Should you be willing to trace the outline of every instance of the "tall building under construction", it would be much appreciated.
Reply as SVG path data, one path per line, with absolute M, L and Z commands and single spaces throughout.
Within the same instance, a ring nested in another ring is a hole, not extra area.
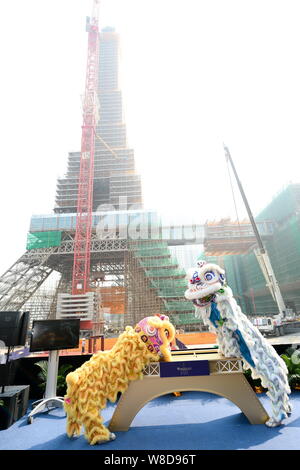
M 185 273 L 169 249 L 169 245 L 200 242 L 201 236 L 194 237 L 195 227 L 165 227 L 156 213 L 143 210 L 141 176 L 135 171 L 134 151 L 127 146 L 126 125 L 123 118 L 122 93 L 119 87 L 119 35 L 111 28 L 105 28 L 100 32 L 98 95 L 100 109 L 95 141 L 94 156 L 92 223 L 90 254 L 90 276 L 87 297 L 84 301 L 78 298 L 69 312 L 72 287 L 72 278 L 78 202 L 78 193 L 81 152 L 69 152 L 65 177 L 58 179 L 54 210 L 52 214 L 32 215 L 25 254 L 0 278 L 0 310 L 30 309 L 32 318 L 56 318 L 65 306 L 64 314 L 85 319 L 84 313 L 92 308 L 94 326 L 98 323 L 100 310 L 102 320 L 110 315 L 123 319 L 117 324 L 133 324 L 145 316 L 157 313 L 168 313 L 177 325 L 185 324 L 188 328 L 198 328 L 200 319 L 195 319 L 193 305 L 184 299 Z M 45 295 L 45 305 L 41 306 L 43 284 L 54 271 L 60 274 L 51 301 Z
M 177 328 L 183 328 L 186 332 L 202 329 L 201 320 L 196 316 L 192 302 L 185 300 L 184 295 L 186 284 L 185 275 L 186 261 L 193 263 L 185 251 L 188 246 L 194 245 L 194 259 L 196 263 L 197 245 L 204 245 L 203 257 L 208 257 L 225 267 L 229 283 L 244 312 L 251 314 L 276 313 L 274 303 L 266 288 L 265 283 L 253 251 L 256 242 L 250 221 L 239 224 L 223 221 L 198 225 L 177 225 L 164 222 L 156 212 L 144 210 L 143 205 L 141 178 L 135 168 L 134 151 L 127 146 L 126 127 L 123 116 L 122 95 L 119 85 L 119 35 L 111 28 L 104 28 L 100 34 L 98 81 L 99 119 L 95 131 L 90 248 L 90 266 L 87 292 L 84 298 L 79 296 L 72 304 L 72 284 L 82 155 L 81 151 L 69 153 L 65 177 L 58 179 L 53 214 L 33 215 L 30 222 L 26 251 L 0 278 L 0 311 L 25 309 L 31 311 L 31 318 L 59 318 L 63 315 L 92 321 L 95 334 L 103 331 L 103 323 L 108 320 L 122 328 L 127 324 L 133 325 L 145 316 L 160 313 L 168 314 Z M 257 218 L 258 229 L 266 244 L 276 276 L 280 284 L 286 302 L 294 305 L 296 310 L 300 311 L 300 222 L 300 185 L 292 185 L 268 206 Z M 56 275 L 55 288 L 45 289 L 46 281 Z
M 135 172 L 134 150 L 127 147 L 126 126 L 123 119 L 122 98 L 122 92 L 119 87 L 119 35 L 111 28 L 105 28 L 100 35 L 100 51 L 98 87 L 98 94 L 100 109 L 98 126 L 96 128 L 96 135 L 93 190 L 93 212 L 104 210 L 118 210 L 120 205 L 125 210 L 134 206 L 135 209 L 143 209 L 142 197 L 141 176 Z M 59 178 L 57 182 L 57 191 L 54 212 L 58 214 L 64 213 L 76 214 L 77 208 L 78 183 L 80 164 L 80 152 L 71 152 L 68 157 L 68 165 L 67 172 L 64 178 Z

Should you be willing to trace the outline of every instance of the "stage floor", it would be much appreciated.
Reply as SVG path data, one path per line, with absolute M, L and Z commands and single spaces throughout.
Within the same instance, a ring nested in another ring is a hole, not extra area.
M 263 424 L 251 425 L 237 406 L 225 398 L 207 392 L 185 392 L 179 397 L 170 394 L 154 399 L 141 409 L 134 419 L 129 430 L 116 432 L 116 439 L 108 443 L 91 447 L 87 442 L 83 434 L 77 438 L 69 439 L 66 434 L 66 418 L 62 409 L 56 409 L 48 413 L 37 415 L 32 424 L 28 425 L 26 415 L 6 430 L 0 431 L 0 450 L 85 450 L 112 452 L 119 450 L 147 450 L 152 449 L 175 450 L 179 449 L 200 451 L 209 450 L 299 450 L 300 434 L 300 392 L 293 392 L 291 396 L 293 411 L 291 416 L 285 420 L 285 425 L 275 428 L 269 428 Z M 107 407 L 102 414 L 106 424 L 108 424 L 115 409 L 116 405 L 108 403 Z M 266 409 L 270 409 L 270 400 L 263 394 L 257 396 Z

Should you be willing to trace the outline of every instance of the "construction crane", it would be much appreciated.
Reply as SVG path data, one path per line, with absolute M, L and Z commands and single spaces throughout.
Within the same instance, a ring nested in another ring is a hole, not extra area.
M 56 314 L 58 318 L 68 318 L 72 316 L 80 319 L 80 327 L 88 336 L 93 329 L 99 330 L 100 326 L 103 330 L 103 312 L 97 304 L 98 298 L 90 287 L 91 238 L 92 234 L 93 194 L 95 141 L 99 139 L 106 149 L 110 151 L 115 158 L 119 157 L 97 132 L 97 126 L 99 119 L 98 83 L 99 71 L 99 54 L 100 36 L 98 23 L 100 0 L 93 0 L 93 8 L 91 17 L 87 17 L 86 28 L 88 35 L 88 47 L 85 92 L 83 102 L 83 118 L 80 163 L 78 186 L 77 207 L 76 228 L 74 242 L 74 253 L 72 279 L 72 293 L 60 293 L 57 298 Z
M 256 256 L 260 267 L 265 278 L 267 287 L 269 288 L 272 296 L 277 305 L 279 313 L 274 316 L 275 323 L 274 324 L 278 331 L 283 332 L 283 328 L 278 328 L 282 325 L 282 321 L 285 319 L 287 310 L 277 281 L 273 269 L 267 252 L 264 246 L 256 225 L 255 221 L 241 183 L 236 170 L 228 148 L 223 143 L 226 160 L 230 163 L 245 206 L 253 229 L 258 246 L 258 248 L 254 250 Z
M 88 51 L 85 90 L 83 106 L 83 118 L 81 146 L 80 168 L 78 186 L 77 214 L 74 247 L 74 255 L 72 285 L 72 294 L 85 294 L 89 288 L 90 266 L 90 250 L 92 226 L 93 192 L 94 166 L 94 156 L 95 148 L 96 128 L 99 117 L 99 108 L 97 91 L 98 85 L 99 61 L 99 30 L 98 26 L 99 0 L 93 0 L 93 5 L 92 16 L 87 18 L 86 29 L 88 33 Z

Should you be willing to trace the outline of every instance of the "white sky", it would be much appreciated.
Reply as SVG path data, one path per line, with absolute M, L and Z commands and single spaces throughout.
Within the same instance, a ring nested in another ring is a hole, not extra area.
M 299 137 L 300 84 L 299 57 L 300 32 L 299 23 L 300 4 L 298 0 L 102 0 L 100 26 L 114 26 L 121 36 L 122 54 L 122 72 L 120 86 L 123 92 L 129 146 L 134 148 L 137 168 L 142 175 L 145 208 L 155 209 L 163 213 L 183 214 L 200 222 L 225 216 L 236 218 L 223 149 L 223 141 L 228 146 L 254 214 L 258 213 L 287 182 L 299 182 L 299 166 L 300 144 Z M 67 152 L 80 149 L 81 127 L 81 96 L 84 92 L 87 40 L 85 18 L 90 15 L 93 0 L 0 0 L 0 53 L 1 67 L 0 90 L 1 152 L 0 192 L 1 202 L 0 275 L 24 253 L 31 214 L 50 214 L 54 206 L 56 178 L 66 172 Z M 239 218 L 245 216 L 243 205 L 239 202 Z M 236 198 L 241 201 L 237 189 Z

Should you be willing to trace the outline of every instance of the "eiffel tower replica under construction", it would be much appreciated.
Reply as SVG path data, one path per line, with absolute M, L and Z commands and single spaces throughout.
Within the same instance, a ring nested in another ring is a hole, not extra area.
M 119 315 L 122 327 L 127 324 L 133 325 L 143 317 L 157 313 L 168 313 L 176 326 L 199 324 L 199 320 L 195 318 L 193 305 L 184 299 L 185 281 L 185 272 L 171 254 L 167 244 L 185 244 L 183 235 L 175 237 L 171 227 L 166 235 L 157 214 L 143 209 L 141 178 L 135 169 L 134 150 L 127 147 L 126 126 L 123 120 L 122 93 L 119 87 L 119 37 L 113 28 L 104 28 L 100 34 L 98 97 L 100 105 L 100 117 L 96 130 L 94 156 L 93 215 L 90 255 L 91 262 L 89 290 L 92 294 L 93 323 L 97 325 L 99 311 L 106 313 Z M 65 294 L 71 293 L 78 187 L 80 163 L 80 152 L 73 152 L 68 154 L 67 171 L 64 177 L 57 180 L 57 186 L 55 207 L 52 214 L 32 216 L 28 235 L 26 251 L 0 278 L 0 311 L 27 309 L 31 312 L 31 320 L 38 318 L 57 318 L 59 299 Z M 52 291 L 42 291 L 51 273 L 57 273 L 57 283 Z M 76 319 L 76 309 L 72 313 Z M 80 305 L 77 310 L 79 316 Z

